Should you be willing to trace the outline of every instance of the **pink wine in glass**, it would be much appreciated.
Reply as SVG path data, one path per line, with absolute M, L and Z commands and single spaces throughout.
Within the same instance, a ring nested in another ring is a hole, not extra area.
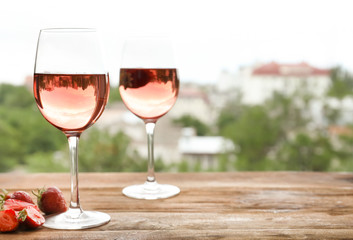
M 34 95 L 39 109 L 46 120 L 53 125 L 64 132 L 81 132 L 93 124 L 101 115 L 107 102 L 109 91 L 109 80 L 107 75 L 103 74 L 34 74 Z
M 156 120 L 165 114 L 171 109 L 175 102 L 179 91 L 179 80 L 177 74 L 177 70 L 174 68 L 166 69 L 128 68 L 122 68 L 120 71 L 120 82 L 119 91 L 124 102 L 128 109 L 143 120 Z

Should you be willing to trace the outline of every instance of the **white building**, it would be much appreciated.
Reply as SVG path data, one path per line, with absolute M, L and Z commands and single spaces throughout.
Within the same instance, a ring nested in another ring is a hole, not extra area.
M 326 93 L 329 88 L 331 83 L 330 74 L 330 70 L 326 69 L 320 69 L 312 66 L 306 63 L 290 64 L 281 64 L 274 62 L 265 64 L 258 64 L 251 66 L 243 67 L 235 73 L 230 73 L 225 71 L 221 74 L 216 87 L 216 94 L 211 97 L 212 102 L 221 103 L 225 103 L 230 100 L 239 92 L 242 96 L 242 102 L 245 104 L 263 104 L 265 100 L 271 97 L 274 91 L 276 91 L 287 94 L 291 94 L 296 91 L 300 93 L 305 91 L 310 94 L 313 98 L 303 111 L 311 116 L 313 120 L 312 125 L 313 127 L 330 125 L 325 116 L 325 107 L 333 109 L 341 110 L 341 115 L 336 124 L 345 125 L 353 122 L 353 98 L 348 96 L 341 100 L 327 97 Z M 220 108 L 224 107 L 224 104 L 218 107 Z
M 237 73 L 233 74 L 225 72 L 222 73 L 218 82 L 217 89 L 220 92 L 228 92 L 238 89 L 243 96 L 242 101 L 247 104 L 260 104 L 270 97 L 271 97 L 274 91 L 290 94 L 301 88 L 308 90 L 316 97 L 323 96 L 330 85 L 330 74 L 329 70 L 316 68 L 306 63 L 292 64 L 280 64 L 272 61 L 271 63 L 240 68 Z
M 223 137 L 219 136 L 196 136 L 194 129 L 190 128 L 184 128 L 182 131 L 182 135 L 179 139 L 178 145 L 178 149 L 183 158 L 193 163 L 199 163 L 203 169 L 208 169 L 217 167 L 218 161 L 218 156 L 221 154 L 226 154 L 233 153 L 236 149 L 232 141 Z

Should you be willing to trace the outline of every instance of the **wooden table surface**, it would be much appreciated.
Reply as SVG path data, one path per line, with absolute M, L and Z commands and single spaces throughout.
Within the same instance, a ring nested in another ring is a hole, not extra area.
M 122 188 L 131 184 L 142 183 L 145 179 L 145 173 L 80 173 L 80 184 L 81 204 L 84 209 L 102 211 L 110 214 L 112 220 L 107 224 L 100 227 L 84 230 L 53 230 L 42 227 L 34 231 L 20 231 L 8 234 L 0 234 L 0 239 L 161 239 L 344 239 L 353 239 L 353 174 L 343 173 L 281 172 L 234 172 L 232 173 L 183 173 L 173 174 L 163 173 L 157 174 L 157 179 L 161 183 L 175 184 L 181 188 L 181 193 L 177 196 L 169 199 L 159 200 L 137 200 L 125 197 L 121 192 Z M 19 190 L 29 191 L 44 186 L 55 185 L 62 189 L 67 200 L 69 199 L 69 174 L 0 174 L 0 187 L 10 191 Z

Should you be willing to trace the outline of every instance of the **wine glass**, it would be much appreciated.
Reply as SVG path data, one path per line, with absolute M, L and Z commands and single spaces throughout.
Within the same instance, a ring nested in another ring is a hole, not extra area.
M 34 75 L 34 95 L 38 108 L 45 119 L 55 127 L 62 131 L 67 137 L 69 145 L 71 165 L 71 201 L 67 212 L 47 217 L 44 226 L 49 228 L 60 229 L 81 229 L 99 226 L 110 221 L 110 217 L 108 214 L 94 211 L 83 211 L 80 205 L 79 192 L 78 165 L 78 144 L 81 133 L 86 129 L 95 123 L 102 113 L 106 105 L 109 93 L 109 79 L 108 74 L 104 67 L 99 43 L 98 34 L 95 29 L 44 29 L 40 31 L 37 48 Z
M 144 121 L 147 135 L 148 151 L 148 170 L 147 179 L 144 184 L 128 186 L 123 189 L 123 194 L 129 197 L 139 199 L 152 199 L 167 198 L 176 195 L 180 192 L 179 188 L 175 186 L 166 184 L 158 184 L 155 177 L 154 168 L 154 144 L 153 146 L 154 131 L 157 120 L 168 112 L 172 107 L 176 101 L 179 89 L 179 81 L 175 64 L 173 58 L 172 46 L 168 38 L 162 37 L 135 37 L 127 40 L 123 48 L 119 88 L 120 94 L 125 105 L 131 112 Z

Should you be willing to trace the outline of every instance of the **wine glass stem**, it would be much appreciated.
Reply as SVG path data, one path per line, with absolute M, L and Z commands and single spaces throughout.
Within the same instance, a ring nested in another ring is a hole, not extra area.
M 82 213 L 82 210 L 80 206 L 79 195 L 79 190 L 78 169 L 78 150 L 79 136 L 75 135 L 73 136 L 68 136 L 68 140 L 70 153 L 71 163 L 71 192 L 70 209 L 74 210 L 75 209 L 78 213 L 78 214 Z
M 155 179 L 154 166 L 154 136 L 155 122 L 146 122 L 145 124 L 147 136 L 148 150 L 148 169 L 147 182 L 151 182 L 152 183 L 156 181 Z

